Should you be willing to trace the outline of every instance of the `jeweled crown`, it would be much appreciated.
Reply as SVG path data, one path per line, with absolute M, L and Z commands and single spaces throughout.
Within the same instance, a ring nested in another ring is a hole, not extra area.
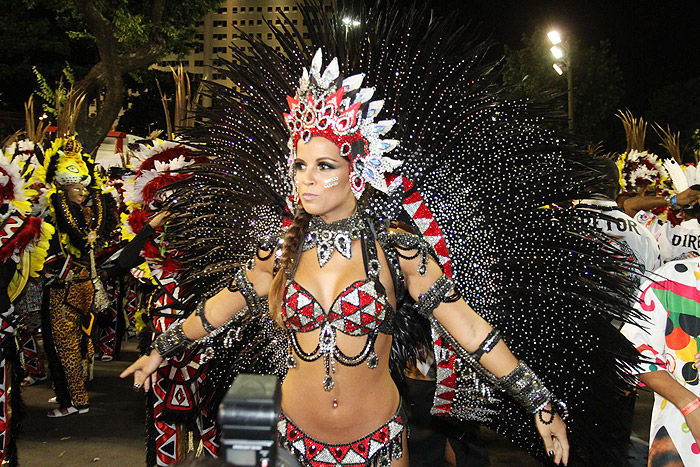
M 296 156 L 296 148 L 300 139 L 306 143 L 314 136 L 321 136 L 335 143 L 340 150 L 341 155 L 349 159 L 352 165 L 351 188 L 358 199 L 364 190 L 366 182 L 384 193 L 388 190 L 384 174 L 397 168 L 401 162 L 382 155 L 397 147 L 400 141 L 381 137 L 391 130 L 395 123 L 394 119 L 374 122 L 375 117 L 383 107 L 384 100 L 371 101 L 375 88 L 360 88 L 365 76 L 362 72 L 344 79 L 340 74 L 337 58 L 334 58 L 322 73 L 322 51 L 320 48 L 314 56 L 309 70 L 304 69 L 295 97 L 287 96 L 290 111 L 283 116 L 290 132 L 289 146 L 290 152 L 290 167 Z

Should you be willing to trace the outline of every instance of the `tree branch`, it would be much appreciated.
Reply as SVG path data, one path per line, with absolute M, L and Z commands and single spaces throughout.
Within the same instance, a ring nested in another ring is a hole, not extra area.
M 114 34 L 111 22 L 105 18 L 95 5 L 93 0 L 75 0 L 78 8 L 86 22 L 88 28 L 95 38 L 96 43 L 101 60 L 106 63 L 110 63 L 117 53 L 117 41 Z

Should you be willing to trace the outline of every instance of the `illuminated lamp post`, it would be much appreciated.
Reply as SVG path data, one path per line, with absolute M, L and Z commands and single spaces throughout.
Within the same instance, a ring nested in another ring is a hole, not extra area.
M 566 72 L 568 93 L 568 126 L 569 130 L 574 131 L 573 89 L 572 65 L 571 52 L 571 47 L 563 42 L 558 31 L 552 30 L 547 35 L 552 45 L 550 51 L 556 60 L 553 66 L 554 70 L 561 76 Z

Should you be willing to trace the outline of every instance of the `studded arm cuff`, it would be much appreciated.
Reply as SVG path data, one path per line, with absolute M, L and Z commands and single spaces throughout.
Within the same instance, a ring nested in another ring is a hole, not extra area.
M 553 394 L 545 387 L 543 383 L 537 376 L 524 362 L 520 361 L 514 370 L 507 375 L 498 380 L 499 387 L 522 405 L 525 410 L 533 414 L 541 411 L 547 405 L 553 402 Z
M 450 303 L 457 301 L 460 297 L 458 293 L 454 289 L 454 283 L 448 276 L 442 275 L 424 294 L 420 295 L 415 305 L 418 312 L 422 315 L 429 318 L 437 307 L 443 302 Z
M 261 299 L 256 292 L 252 283 L 248 280 L 245 267 L 243 266 L 237 268 L 234 274 L 234 282 L 228 286 L 228 290 L 232 292 L 240 292 L 243 296 L 250 310 L 259 311 L 262 307 Z
M 156 350 L 163 358 L 169 358 L 182 352 L 191 346 L 195 342 L 185 336 L 182 326 L 184 321 L 179 321 L 157 337 L 151 345 L 151 348 Z
M 498 378 L 480 363 L 479 359 L 483 353 L 490 351 L 500 339 L 498 332 L 491 332 L 474 353 L 468 352 L 439 322 L 432 314 L 429 319 L 438 332 L 452 347 L 458 358 L 455 362 L 455 370 L 459 370 L 458 366 L 468 365 L 485 383 L 508 394 L 521 404 L 526 411 L 533 413 L 541 413 L 547 404 L 551 404 L 553 410 L 549 413 L 558 412 L 564 420 L 568 417 L 567 404 L 555 398 L 533 371 L 524 362 L 519 362 L 515 369 L 502 378 Z M 484 347 L 484 352 L 478 352 Z

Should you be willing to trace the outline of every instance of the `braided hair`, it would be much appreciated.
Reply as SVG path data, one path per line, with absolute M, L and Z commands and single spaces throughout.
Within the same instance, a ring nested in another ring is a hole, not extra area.
M 306 212 L 301 205 L 298 205 L 295 216 L 285 235 L 278 271 L 271 284 L 268 298 L 269 302 L 270 313 L 276 323 L 282 326 L 282 321 L 281 312 L 284 289 L 288 273 L 291 273 L 303 240 L 307 233 L 308 228 L 312 215 Z

